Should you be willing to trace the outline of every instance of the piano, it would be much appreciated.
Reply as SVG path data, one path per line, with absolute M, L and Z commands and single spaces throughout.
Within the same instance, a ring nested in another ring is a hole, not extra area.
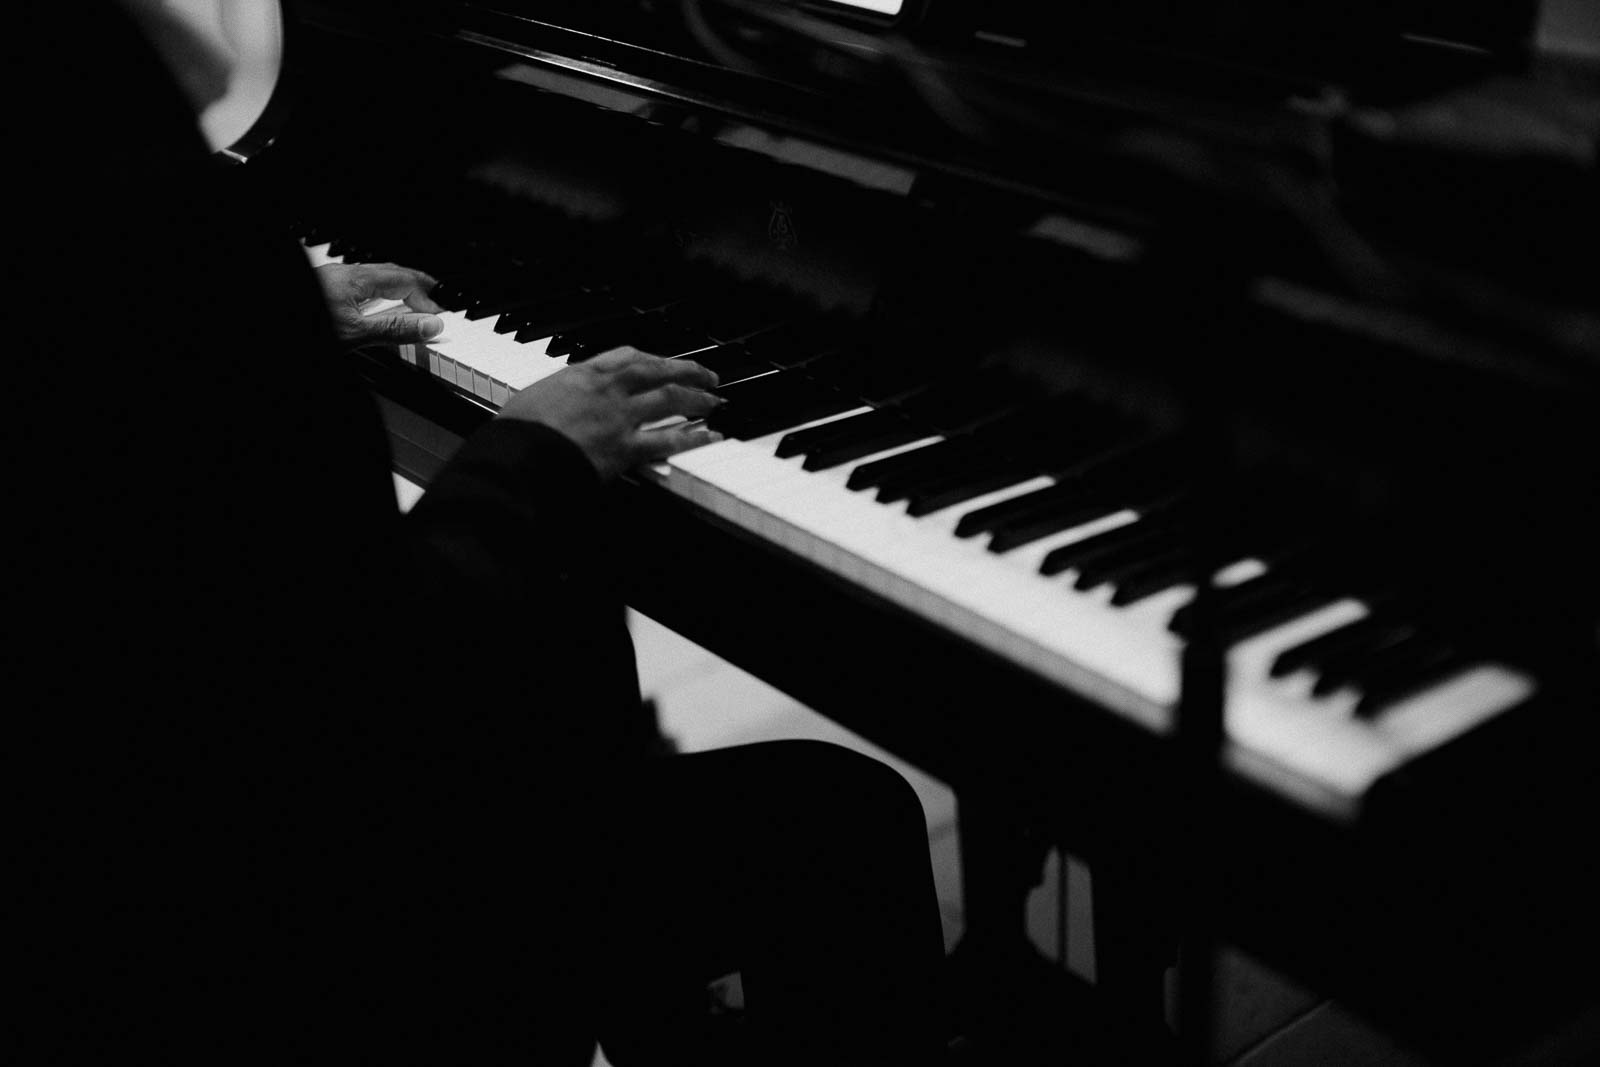
M 1154 913 L 1184 913 L 1184 882 L 1204 841 L 1216 932 L 1365 1012 L 1412 1047 L 1454 1063 L 1517 1047 L 1595 1002 L 1592 974 L 1597 890 L 1585 834 L 1594 807 L 1600 590 L 1595 557 L 1600 300 L 1579 263 L 1600 234 L 1593 180 L 1600 95 L 1581 67 L 1549 75 L 1505 43 L 1531 16 L 1520 5 L 1473 6 L 1430 34 L 1403 32 L 1428 6 L 1351 17 L 1322 37 L 1252 4 L 1171 24 L 1085 8 L 1042 14 L 1028 4 L 664 2 L 345 2 L 288 4 L 284 77 L 270 123 L 241 142 L 239 175 L 278 205 L 312 261 L 397 261 L 435 274 L 446 330 L 430 343 L 356 354 L 388 420 L 398 471 L 421 483 L 514 392 L 621 343 L 713 368 L 726 404 L 708 420 L 726 439 L 636 473 L 617 492 L 628 602 L 952 784 L 964 806 L 1068 845 Z M 1181 931 L 1155 918 L 1101 983 L 1149 992 Z M 1215 650 L 1217 737 L 1188 745 L 1183 715 L 1205 713 L 1185 650 Z M 1003 926 L 1012 884 L 969 866 L 969 908 Z

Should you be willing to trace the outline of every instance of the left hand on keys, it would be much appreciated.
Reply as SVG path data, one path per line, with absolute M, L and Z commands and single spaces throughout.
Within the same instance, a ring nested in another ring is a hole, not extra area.
M 364 264 L 326 264 L 316 269 L 316 276 L 323 290 L 338 337 L 348 345 L 417 343 L 439 335 L 444 325 L 436 315 L 444 310 L 426 295 L 437 281 L 424 272 L 390 263 Z M 404 306 L 368 314 L 363 311 L 364 305 L 379 299 L 403 301 Z

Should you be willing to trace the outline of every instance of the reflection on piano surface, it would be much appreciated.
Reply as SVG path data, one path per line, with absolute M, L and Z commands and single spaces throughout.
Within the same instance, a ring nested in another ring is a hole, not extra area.
M 1223 64 L 1179 93 L 1173 73 L 1208 69 L 1191 54 L 1108 78 L 1105 58 L 1075 81 L 1066 63 L 989 29 L 964 42 L 927 12 L 928 50 L 907 63 L 902 38 L 867 20 L 838 30 L 845 54 L 879 31 L 909 82 L 868 78 L 842 96 L 839 50 L 794 51 L 786 68 L 742 70 L 669 4 L 549 5 L 531 17 L 485 5 L 419 5 L 416 24 L 362 19 L 363 4 L 312 5 L 288 52 L 311 98 L 361 101 L 397 69 L 426 89 L 402 130 L 299 118 L 249 170 L 281 196 L 313 261 L 402 261 L 437 275 L 446 328 L 432 343 L 364 357 L 385 404 L 463 434 L 529 384 L 620 344 L 702 363 L 718 373 L 726 405 L 708 421 L 727 438 L 641 473 L 625 495 L 684 568 L 721 579 L 712 591 L 645 567 L 631 591 L 661 619 L 953 782 L 963 797 L 999 794 L 1111 856 L 1130 834 L 1159 857 L 1183 831 L 1172 735 L 1200 581 L 1226 662 L 1224 765 L 1231 890 L 1220 922 L 1247 942 L 1428 1031 L 1448 994 L 1418 984 L 1523 951 L 1540 962 L 1592 935 L 1593 909 L 1562 823 L 1591 792 L 1596 639 L 1594 386 L 1600 363 L 1595 295 L 1553 260 L 1600 235 L 1592 192 L 1595 98 L 1581 94 L 1539 129 L 1572 150 L 1525 163 L 1440 154 L 1441 111 L 1410 107 L 1395 70 L 1362 85 L 1391 111 L 1352 110 L 1331 84 Z M 1461 939 L 1482 908 L 1458 880 L 1485 853 L 1537 866 L 1538 878 L 1482 874 L 1507 907 L 1555 908 L 1571 926 L 1553 933 L 1522 913 L 1506 933 Z M 1423 50 L 1412 100 L 1495 70 L 1501 57 L 1475 45 L 1460 62 Z M 745 58 L 782 51 L 784 21 L 742 23 Z M 414 478 L 438 461 L 403 422 L 394 428 Z M 1435 138 L 1405 144 L 1375 135 L 1384 117 Z M 968 90 L 989 112 L 973 124 L 944 91 Z M 1507 1015 L 1516 997 L 1505 979 L 1482 983 Z M 713 21 L 749 4 L 684 5 Z

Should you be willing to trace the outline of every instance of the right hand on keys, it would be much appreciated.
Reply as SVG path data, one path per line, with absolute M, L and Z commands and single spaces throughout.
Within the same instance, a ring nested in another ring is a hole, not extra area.
M 605 481 L 639 464 L 659 460 L 681 451 L 721 440 L 721 436 L 702 427 L 680 424 L 646 428 L 677 415 L 693 421 L 703 418 L 723 402 L 707 390 L 717 387 L 718 378 L 712 371 L 687 359 L 665 359 L 625 346 L 568 367 L 518 392 L 502 408 L 498 417 L 541 422 L 577 442 Z

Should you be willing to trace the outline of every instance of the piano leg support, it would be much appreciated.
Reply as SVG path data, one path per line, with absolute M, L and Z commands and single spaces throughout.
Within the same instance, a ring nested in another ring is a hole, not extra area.
M 1175 946 L 1173 926 L 1155 921 L 1146 906 L 1155 898 L 1153 878 L 1139 878 L 1136 864 L 1109 865 L 1106 876 L 1093 872 L 1099 983 L 1093 990 L 1058 961 L 1041 955 L 1027 935 L 1027 898 L 1045 874 L 1045 860 L 1058 839 L 1045 819 L 1031 819 L 1026 807 L 999 800 L 974 800 L 963 793 L 957 820 L 962 840 L 963 901 L 967 926 L 952 958 L 950 997 L 964 1035 L 996 1062 L 1137 1062 L 1154 1066 L 1173 1063 L 1170 1029 L 1166 1029 L 1163 978 Z
M 957 824 L 960 836 L 965 927 L 962 945 L 970 951 L 999 959 L 1033 954 L 1026 930 L 1026 897 L 1040 884 L 1051 841 L 1008 806 L 961 799 Z
M 961 844 L 964 932 L 950 959 L 948 997 L 958 1036 L 980 1062 L 1031 1062 L 1063 1050 L 1061 1019 L 1077 1014 L 1062 1004 L 1074 996 L 1072 976 L 1038 953 L 1026 934 L 1026 899 L 1041 881 L 1050 843 L 1014 806 L 961 796 L 957 821 Z
M 1165 1020 L 1164 974 L 1176 953 L 1176 932 L 1168 911 L 1156 914 L 1158 883 L 1134 862 L 1110 862 L 1094 871 L 1098 987 L 1091 989 L 1058 961 L 1041 956 L 1027 934 L 1026 899 L 1043 878 L 1046 857 L 1058 839 L 1047 820 L 1029 818 L 1026 807 L 963 797 L 959 804 L 965 931 L 952 957 L 951 1003 L 964 1034 L 988 1056 L 1007 1062 L 1053 1062 L 1065 1056 L 1078 1063 L 1133 1062 L 1155 1066 L 1174 1062 L 1175 1054 Z
M 1134 1025 L 1154 1031 L 1167 1028 L 1166 973 L 1176 962 L 1180 935 L 1176 908 L 1157 881 L 1152 867 L 1126 855 L 1101 858 L 1091 865 L 1097 989 L 1105 1000 Z

